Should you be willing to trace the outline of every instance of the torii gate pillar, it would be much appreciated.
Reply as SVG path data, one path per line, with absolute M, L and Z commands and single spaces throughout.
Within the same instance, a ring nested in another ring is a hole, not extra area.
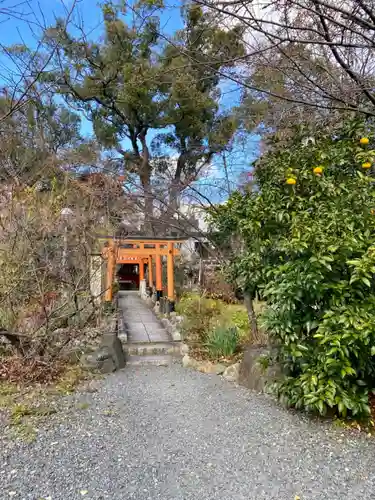
M 174 278 L 174 247 L 173 242 L 168 242 L 167 249 L 168 250 L 167 257 L 167 275 L 168 297 L 168 312 L 174 312 L 175 301 Z

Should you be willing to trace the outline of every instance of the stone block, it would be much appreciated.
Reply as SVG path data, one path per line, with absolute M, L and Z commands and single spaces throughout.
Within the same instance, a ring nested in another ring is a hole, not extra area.
M 189 346 L 187 344 L 183 343 L 182 343 L 180 347 L 180 354 L 183 356 L 189 353 Z
M 103 361 L 100 367 L 100 372 L 104 374 L 113 373 L 117 369 L 114 361 L 112 357 L 109 358 L 104 360 Z
M 218 363 L 213 363 L 209 361 L 198 361 L 191 357 L 187 354 L 185 354 L 182 359 L 182 365 L 186 368 L 190 368 L 194 369 L 203 373 L 212 374 L 217 374 L 217 375 L 221 374 L 225 371 L 226 367 L 225 365 Z
M 128 340 L 128 337 L 126 332 L 122 332 L 118 334 L 118 337 L 120 341 L 124 344 L 126 344 Z
M 265 370 L 261 363 L 258 363 L 262 355 L 269 354 L 270 348 L 256 347 L 249 346 L 244 353 L 244 356 L 239 371 L 238 383 L 248 388 L 262 393 L 266 388 L 267 385 L 282 378 L 282 372 L 280 366 L 276 365 L 270 367 Z
M 102 373 L 110 373 L 125 367 L 126 361 L 121 342 L 117 335 L 113 334 L 104 334 L 100 348 L 92 353 L 83 355 L 81 359 L 82 364 L 88 369 L 98 371 Z
M 160 300 L 160 310 L 162 314 L 167 314 L 169 312 L 168 307 L 168 301 L 166 297 L 161 297 Z
M 181 335 L 180 331 L 177 328 L 173 327 L 170 332 L 170 333 L 172 337 L 173 341 L 181 341 L 182 338 Z
M 81 362 L 84 367 L 90 370 L 100 370 L 105 360 L 110 358 L 109 351 L 105 348 L 101 347 L 92 353 L 84 354 L 81 359 Z
M 236 363 L 227 367 L 223 373 L 223 378 L 231 382 L 238 382 L 239 378 L 239 374 L 241 365 L 240 361 Z
M 117 335 L 121 342 L 125 344 L 127 343 L 127 332 L 124 321 L 122 315 L 118 317 L 117 334 Z
M 168 329 L 169 323 L 168 319 L 166 318 L 161 318 L 160 323 L 161 321 L 161 323 L 165 329 Z
M 117 319 L 116 315 L 113 316 L 109 318 L 108 318 L 106 326 L 105 324 L 105 329 L 106 333 L 116 333 L 117 329 Z
M 198 362 L 193 358 L 192 358 L 187 354 L 185 354 L 182 359 L 182 366 L 185 368 L 197 368 L 198 364 Z
M 115 364 L 116 370 L 120 369 L 125 367 L 126 363 L 125 357 L 120 339 L 115 335 L 108 334 L 103 336 L 102 342 L 102 346 L 107 348 Z
M 218 375 L 223 374 L 226 368 L 226 366 L 220 363 L 213 363 L 209 361 L 205 361 L 207 362 L 200 362 L 198 368 L 197 368 L 199 372 L 210 374 L 214 374 Z
M 149 307 L 153 307 L 154 304 L 151 297 L 148 296 L 145 300 L 145 301 L 148 306 Z

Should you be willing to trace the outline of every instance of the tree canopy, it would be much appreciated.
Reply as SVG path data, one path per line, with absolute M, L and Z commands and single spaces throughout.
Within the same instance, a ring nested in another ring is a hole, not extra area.
M 246 54 L 241 63 L 241 70 L 228 77 L 243 89 L 245 106 L 244 119 L 251 128 L 256 124 L 266 125 L 279 132 L 291 130 L 290 124 L 315 121 L 320 124 L 336 126 L 344 116 L 351 112 L 373 117 L 375 113 L 374 75 L 375 23 L 375 12 L 374 3 L 368 0 L 328 2 L 324 0 L 280 0 L 261 7 L 251 0 L 232 0 L 221 2 L 206 0 L 196 0 L 197 4 L 204 6 L 211 12 L 215 12 L 224 17 L 227 27 L 237 23 L 242 29 Z
M 139 183 L 144 200 L 145 223 L 149 223 L 153 218 L 153 196 L 151 186 L 152 173 L 172 168 L 173 174 L 167 200 L 162 200 L 166 217 L 177 208 L 179 195 L 186 186 L 199 175 L 200 170 L 209 163 L 213 155 L 227 146 L 236 131 L 234 112 L 222 112 L 219 104 L 221 95 L 219 70 L 223 67 L 233 67 L 235 58 L 243 55 L 244 49 L 240 39 L 241 31 L 238 27 L 228 30 L 222 29 L 218 16 L 204 13 L 200 7 L 187 3 L 181 11 L 183 27 L 175 32 L 168 41 L 161 31 L 160 21 L 164 8 L 162 2 L 141 2 L 134 4 L 105 4 L 102 10 L 105 23 L 105 35 L 103 41 L 89 41 L 84 33 L 74 38 L 62 22 L 48 32 L 49 39 L 59 43 L 58 56 L 61 71 L 54 75 L 54 84 L 68 102 L 79 105 L 93 123 L 95 135 L 104 149 L 117 151 L 115 166 L 125 169 L 128 182 Z M 175 165 L 171 165 L 170 156 L 176 158 Z

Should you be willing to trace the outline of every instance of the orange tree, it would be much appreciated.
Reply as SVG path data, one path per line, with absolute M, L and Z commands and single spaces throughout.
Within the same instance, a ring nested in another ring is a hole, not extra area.
M 279 147 L 275 140 L 268 151 L 255 165 L 255 191 L 244 194 L 236 193 L 212 215 L 213 225 L 227 237 L 238 237 L 242 243 L 242 251 L 232 258 L 229 271 L 245 290 L 262 294 L 268 300 L 263 320 L 275 348 L 277 361 L 283 366 L 285 377 L 273 386 L 279 397 L 289 405 L 324 414 L 330 409 L 340 415 L 364 416 L 369 413 L 368 395 L 375 385 L 375 174 L 374 128 L 372 124 L 353 121 L 330 133 L 323 132 L 308 138 L 308 130 L 299 130 L 286 146 Z

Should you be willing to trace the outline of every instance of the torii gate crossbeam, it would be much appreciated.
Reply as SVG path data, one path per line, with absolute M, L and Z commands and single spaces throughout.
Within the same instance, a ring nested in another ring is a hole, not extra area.
M 174 285 L 174 257 L 180 254 L 180 250 L 174 247 L 186 239 L 173 239 L 131 238 L 122 240 L 111 237 L 103 238 L 106 242 L 106 246 L 103 247 L 102 256 L 107 262 L 106 282 L 105 301 L 112 301 L 113 295 L 113 285 L 115 274 L 115 269 L 117 264 L 139 264 L 139 270 L 140 280 L 146 287 L 145 280 L 145 264 L 148 265 L 149 288 L 153 288 L 153 263 L 155 260 L 155 286 L 158 301 L 163 294 L 162 281 L 162 257 L 167 256 L 167 286 L 168 300 L 170 304 L 170 310 L 174 309 L 175 294 Z

